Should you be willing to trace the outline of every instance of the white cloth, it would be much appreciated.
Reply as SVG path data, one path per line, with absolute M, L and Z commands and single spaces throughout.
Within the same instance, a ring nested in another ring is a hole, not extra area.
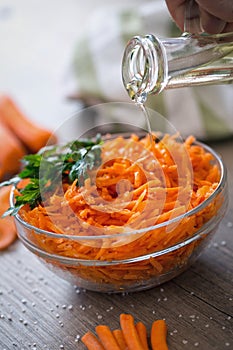
M 113 5 L 100 10 L 93 16 L 89 18 L 86 31 L 77 43 L 74 58 L 73 67 L 77 94 L 81 96 L 92 96 L 101 101 L 119 101 L 130 102 L 129 98 L 124 88 L 121 77 L 121 65 L 123 53 L 126 43 L 132 36 L 152 33 L 159 37 L 175 36 L 175 26 L 170 17 L 164 1 L 152 0 L 135 7 L 131 4 L 124 6 Z M 218 85 L 214 86 L 195 87 L 167 90 L 156 96 L 150 98 L 149 107 L 155 109 L 169 120 L 174 127 L 184 136 L 191 134 L 200 139 L 218 139 L 227 137 L 233 134 L 233 85 Z

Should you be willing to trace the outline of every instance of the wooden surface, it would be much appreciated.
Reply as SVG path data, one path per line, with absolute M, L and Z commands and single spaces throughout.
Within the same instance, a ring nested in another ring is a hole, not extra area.
M 233 199 L 233 164 L 232 160 L 233 140 L 212 145 L 222 156 L 228 169 L 230 200 L 229 209 L 212 242 L 195 264 L 187 271 L 173 280 L 159 287 L 147 291 L 123 295 L 108 295 L 80 290 L 76 287 L 68 284 L 51 273 L 18 241 L 6 251 L 0 253 L 0 350 L 27 349 L 47 349 L 56 350 L 61 349 L 72 350 L 85 348 L 78 339 L 88 330 L 93 330 L 96 325 L 104 323 L 115 329 L 119 326 L 119 315 L 123 312 L 133 314 L 136 320 L 140 320 L 145 323 L 149 331 L 152 321 L 159 318 L 165 318 L 168 326 L 168 342 L 170 350 L 198 349 L 203 350 L 216 350 L 233 349 Z
M 85 349 L 78 340 L 88 329 L 93 330 L 97 324 L 104 323 L 115 329 L 119 324 L 119 313 L 129 312 L 145 323 L 149 331 L 152 321 L 159 318 L 165 318 L 168 325 L 168 341 L 170 350 L 213 350 L 233 349 L 233 256 L 233 141 L 212 145 L 222 154 L 229 171 L 230 204 L 228 212 L 211 244 L 195 264 L 189 270 L 170 282 L 148 291 L 126 295 L 106 295 L 82 291 L 58 278 L 49 271 L 18 241 L 6 251 L 0 253 L 0 350 L 56 350 L 63 349 L 68 350 Z M 77 105 L 72 105 L 64 97 L 63 87 L 77 37 L 85 30 L 85 25 L 93 9 L 93 0 L 82 2 L 75 0 L 49 0 L 44 6 L 40 0 L 9 0 L 0 2 L 0 39 L 1 43 L 0 72 L 0 90 L 12 94 L 30 117 L 48 127 L 53 127 L 63 121 L 64 117 L 76 111 Z M 114 3 L 115 1 L 99 0 L 98 4 Z M 55 10 L 58 5 L 60 10 Z

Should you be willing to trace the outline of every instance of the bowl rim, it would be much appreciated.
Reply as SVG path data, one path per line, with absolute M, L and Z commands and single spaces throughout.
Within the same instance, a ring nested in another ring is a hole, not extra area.
M 197 206 L 190 210 L 172 219 L 155 225 L 140 229 L 129 230 L 125 232 L 121 233 L 108 235 L 108 234 L 92 236 L 86 235 L 74 235 L 62 233 L 57 233 L 41 229 L 30 224 L 23 220 L 18 213 L 14 217 L 18 222 L 28 229 L 33 230 L 37 234 L 45 235 L 52 238 L 61 238 L 69 240 L 81 241 L 85 240 L 92 241 L 90 240 L 111 239 L 116 237 L 119 238 L 123 238 L 129 236 L 133 234 L 144 234 L 152 230 L 155 230 L 175 223 L 178 221 L 182 220 L 195 214 L 209 205 L 212 201 L 221 191 L 224 187 L 227 180 L 227 170 L 224 164 L 220 155 L 214 150 L 209 146 L 204 143 L 199 141 L 195 141 L 194 144 L 202 147 L 213 156 L 215 160 L 218 164 L 220 172 L 220 179 L 218 185 L 214 191 L 207 199 Z M 10 194 L 10 203 L 13 208 L 14 206 L 14 187 L 13 187 Z

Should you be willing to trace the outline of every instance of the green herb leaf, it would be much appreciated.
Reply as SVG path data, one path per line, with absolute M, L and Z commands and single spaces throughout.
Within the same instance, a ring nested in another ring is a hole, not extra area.
M 16 215 L 18 211 L 23 205 L 28 204 L 32 208 L 42 203 L 42 195 L 47 192 L 52 195 L 56 190 L 61 182 L 72 182 L 77 179 L 77 184 L 87 178 L 88 171 L 91 170 L 100 163 L 101 157 L 101 145 L 103 142 L 99 133 L 94 140 L 88 139 L 76 140 L 65 145 L 59 146 L 46 147 L 40 150 L 37 154 L 27 155 L 21 160 L 24 165 L 23 170 L 15 177 L 8 181 L 3 182 L 0 186 L 15 185 L 20 195 L 15 195 L 15 205 L 13 208 L 9 208 L 4 214 L 4 216 L 11 215 Z M 29 182 L 23 189 L 17 188 L 17 185 L 21 179 L 29 179 Z

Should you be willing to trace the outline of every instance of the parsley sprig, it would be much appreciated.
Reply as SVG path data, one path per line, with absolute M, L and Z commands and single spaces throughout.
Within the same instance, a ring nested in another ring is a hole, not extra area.
M 3 215 L 3 217 L 9 215 L 13 216 L 17 214 L 20 208 L 26 204 L 33 208 L 42 202 L 42 197 L 45 192 L 54 193 L 61 182 L 71 183 L 77 179 L 77 185 L 88 177 L 88 171 L 99 165 L 101 161 L 101 146 L 103 142 L 99 133 L 94 140 L 90 139 L 82 139 L 74 141 L 62 146 L 58 146 L 46 147 L 36 154 L 25 155 L 22 160 L 23 164 L 23 169 L 18 175 L 11 179 L 0 184 L 0 187 L 14 185 L 20 194 L 15 196 L 15 201 L 14 206 L 9 208 Z M 28 184 L 23 188 L 17 188 L 18 183 L 23 179 L 29 179 Z

